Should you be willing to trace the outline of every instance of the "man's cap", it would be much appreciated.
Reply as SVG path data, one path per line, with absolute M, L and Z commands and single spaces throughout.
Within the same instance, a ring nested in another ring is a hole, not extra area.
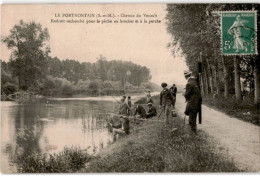
M 128 98 L 131 98 L 131 96 L 128 96 Z
M 146 105 L 151 106 L 152 106 L 152 103 L 150 102 Z
M 185 71 L 184 72 L 184 76 L 187 76 L 192 74 L 192 72 L 187 70 Z
M 167 85 L 167 83 L 162 83 L 161 85 L 162 87 L 166 87 Z

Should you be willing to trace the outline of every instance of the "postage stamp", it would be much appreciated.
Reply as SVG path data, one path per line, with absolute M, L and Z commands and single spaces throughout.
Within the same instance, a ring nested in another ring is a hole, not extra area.
M 250 55 L 257 54 L 257 12 L 255 11 L 222 11 L 221 14 L 221 29 L 222 37 L 221 35 L 222 45 L 222 54 L 225 55 Z

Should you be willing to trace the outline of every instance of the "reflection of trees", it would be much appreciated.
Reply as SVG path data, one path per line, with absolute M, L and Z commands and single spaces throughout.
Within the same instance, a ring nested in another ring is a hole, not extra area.
M 16 161 L 18 161 L 24 157 L 34 152 L 41 152 L 41 150 L 39 144 L 39 140 L 42 134 L 43 130 L 43 123 L 38 119 L 40 114 L 46 112 L 42 112 L 43 108 L 45 108 L 38 105 L 19 105 L 17 108 L 17 113 L 15 119 L 15 124 L 16 140 L 15 157 Z

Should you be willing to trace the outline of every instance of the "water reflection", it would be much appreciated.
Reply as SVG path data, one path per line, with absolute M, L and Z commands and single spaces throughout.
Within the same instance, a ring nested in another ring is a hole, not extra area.
M 82 150 L 88 148 L 88 152 L 91 154 L 95 153 L 112 142 L 112 135 L 107 130 L 107 120 L 112 116 L 106 115 L 107 111 L 112 112 L 118 109 L 117 103 L 110 101 L 97 101 L 91 100 L 87 101 L 81 100 L 49 100 L 48 103 L 29 104 L 25 105 L 19 105 L 12 102 L 1 102 L 1 136 L 1 153 L 2 151 L 1 158 L 1 169 L 3 173 L 16 172 L 16 169 L 12 162 L 18 159 L 22 159 L 24 156 L 35 153 L 56 153 L 63 150 L 64 146 L 70 147 L 73 146 L 80 146 Z

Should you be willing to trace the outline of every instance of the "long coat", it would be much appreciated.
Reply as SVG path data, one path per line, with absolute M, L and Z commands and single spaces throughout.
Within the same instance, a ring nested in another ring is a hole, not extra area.
M 186 99 L 187 103 L 185 114 L 188 115 L 189 115 L 190 112 L 199 112 L 201 105 L 202 100 L 199 87 L 197 82 L 196 78 L 189 78 L 186 87 L 186 91 L 184 95 Z

